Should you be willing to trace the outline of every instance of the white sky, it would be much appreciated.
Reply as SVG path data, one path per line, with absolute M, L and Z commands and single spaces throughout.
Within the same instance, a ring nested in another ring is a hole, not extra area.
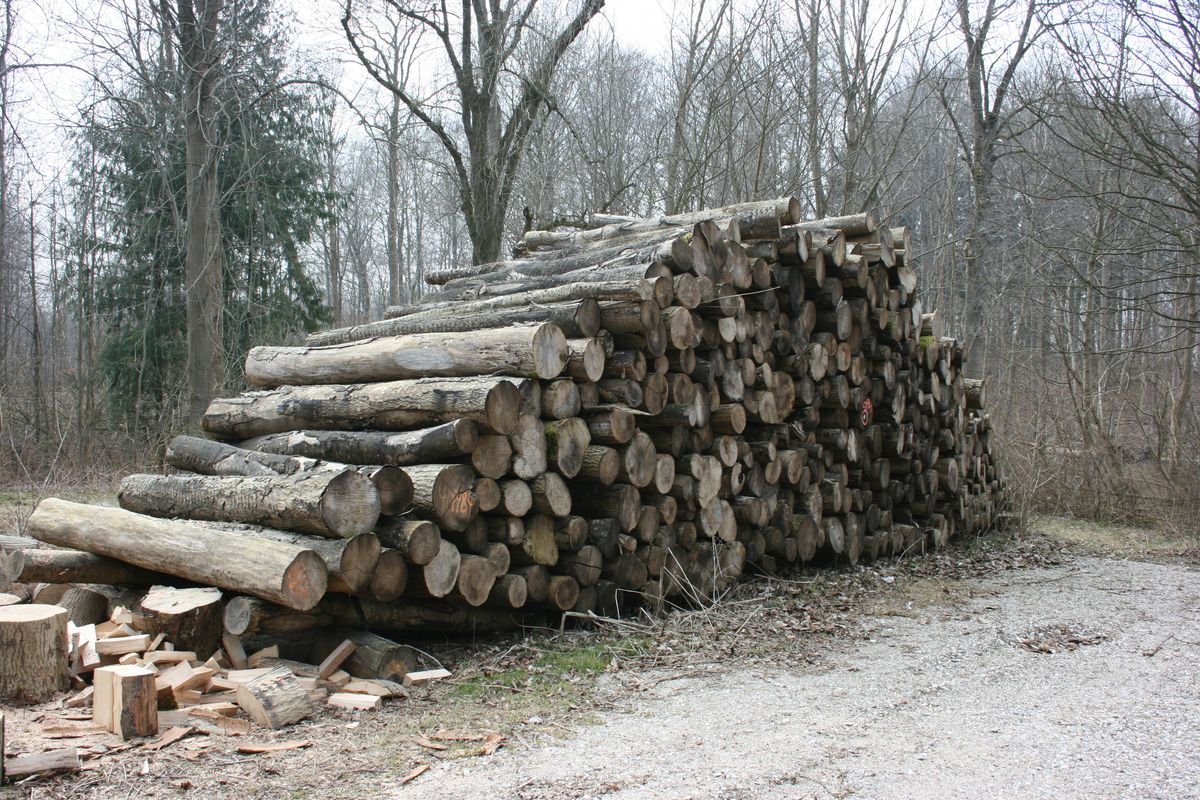
M 30 169 L 22 192 L 39 194 L 69 167 L 66 132 L 78 115 L 78 108 L 90 80 L 86 73 L 71 66 L 49 66 L 35 70 L 22 70 L 15 74 L 12 110 Z M 17 21 L 15 38 L 19 61 L 87 67 L 84 27 L 96 21 L 99 4 L 85 0 L 16 0 Z M 343 62 L 340 71 L 349 94 L 357 90 L 378 91 L 360 67 L 350 62 L 350 56 L 342 41 L 339 0 L 277 0 L 277 7 L 293 18 L 294 44 L 318 60 L 330 63 Z M 608 26 L 622 45 L 652 53 L 663 53 L 669 45 L 673 0 L 607 0 L 602 18 L 592 20 L 591 29 Z M 577 0 L 542 0 L 544 6 L 574 10 Z

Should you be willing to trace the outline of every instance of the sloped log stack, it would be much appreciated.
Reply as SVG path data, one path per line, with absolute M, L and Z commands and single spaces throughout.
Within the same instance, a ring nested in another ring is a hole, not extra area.
M 847 562 L 912 553 L 990 525 L 1003 504 L 1002 483 L 989 449 L 983 386 L 962 376 L 964 351 L 921 306 L 907 229 L 880 227 L 870 213 L 802 222 L 793 197 L 671 217 L 620 221 L 590 230 L 528 232 L 511 261 L 433 273 L 426 279 L 438 287 L 415 305 L 389 308 L 383 321 L 311 335 L 305 347 L 254 347 L 244 370 L 255 390 L 211 403 L 203 424 L 211 440 L 177 437 L 166 459 L 181 474 L 128 477 L 116 511 L 46 500 L 29 521 L 30 536 L 129 564 L 244 593 L 225 607 L 228 630 L 249 635 L 362 623 L 381 630 L 430 629 L 455 631 L 513 626 L 529 612 L 590 611 L 613 615 L 639 603 L 705 602 L 748 572 L 776 573 L 807 562 Z M 50 568 L 33 558 L 17 562 L 43 576 Z M 55 574 L 71 575 L 66 559 Z

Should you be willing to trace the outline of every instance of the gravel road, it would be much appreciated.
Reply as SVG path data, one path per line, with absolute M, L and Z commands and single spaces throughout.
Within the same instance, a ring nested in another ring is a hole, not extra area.
M 914 617 L 884 617 L 870 641 L 849 643 L 822 667 L 792 671 L 777 667 L 725 672 L 662 682 L 645 692 L 630 711 L 607 714 L 599 725 L 579 725 L 572 736 L 526 748 L 516 741 L 494 758 L 444 764 L 397 792 L 398 798 L 523 798 L 723 798 L 751 800 L 794 798 L 955 798 L 1200 798 L 1200 571 L 1188 566 L 1079 558 L 1062 568 L 1026 571 L 972 583 L 987 594 L 954 608 L 920 608 Z M 1042 641 L 1052 653 L 1033 652 Z

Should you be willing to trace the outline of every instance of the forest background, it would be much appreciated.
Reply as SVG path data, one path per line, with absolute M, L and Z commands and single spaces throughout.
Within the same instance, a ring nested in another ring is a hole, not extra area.
M 914 231 L 924 304 L 970 347 L 969 375 L 985 376 L 999 450 L 1021 508 L 1126 522 L 1163 522 L 1193 531 L 1200 494 L 1200 409 L 1195 401 L 1200 329 L 1200 0 L 945 0 L 941 3 L 873 0 L 462 0 L 319 0 L 297 5 L 261 0 L 100 0 L 84 4 L 2 0 L 0 26 L 0 485 L 37 495 L 54 486 L 102 482 L 121 472 L 156 465 L 170 435 L 194 428 L 207 399 L 243 389 L 240 364 L 251 344 L 298 342 L 306 331 L 379 318 L 385 306 L 415 299 L 432 269 L 503 258 L 524 230 L 582 223 L 593 212 L 649 216 L 795 193 L 813 218 L 867 210 Z

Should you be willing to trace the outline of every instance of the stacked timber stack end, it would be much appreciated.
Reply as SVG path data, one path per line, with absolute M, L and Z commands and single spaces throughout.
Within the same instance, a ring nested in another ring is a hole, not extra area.
M 223 611 L 225 633 L 254 636 L 363 625 L 377 631 L 432 630 L 448 632 L 509 628 L 538 615 L 570 611 L 616 614 L 640 604 L 705 602 L 747 573 L 779 573 L 806 562 L 851 563 L 942 546 L 952 535 L 989 528 L 1004 504 L 1000 475 L 989 450 L 983 385 L 963 377 L 964 350 L 921 305 L 908 230 L 880 227 L 870 213 L 803 222 L 793 197 L 670 217 L 617 220 L 590 230 L 528 232 L 512 261 L 461 268 L 427 277 L 437 288 L 415 305 L 389 308 L 386 320 L 311 335 L 305 347 L 255 347 L 244 370 L 255 390 L 211 403 L 203 423 L 209 438 L 177 437 L 166 458 L 178 474 L 129 476 L 121 487 L 119 510 L 46 499 L 29 520 L 30 536 L 74 551 L 28 551 L 7 568 L 9 580 L 108 583 L 136 588 L 182 580 L 233 592 Z

